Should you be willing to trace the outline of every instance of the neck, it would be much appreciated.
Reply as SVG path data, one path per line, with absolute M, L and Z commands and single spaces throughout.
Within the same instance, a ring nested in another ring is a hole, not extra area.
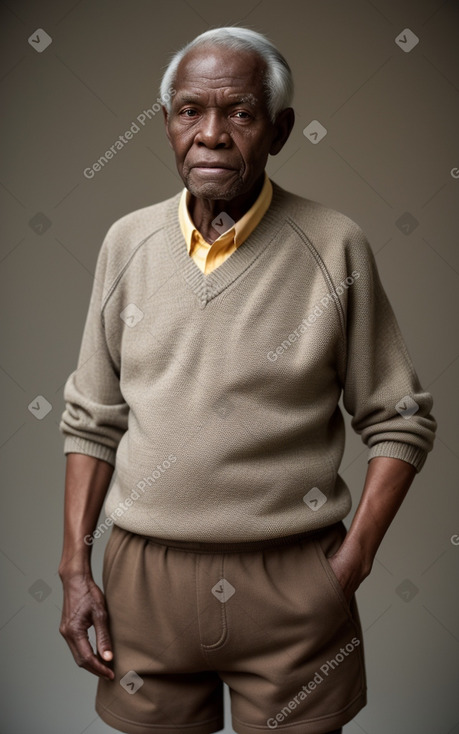
M 264 172 L 249 192 L 230 200 L 199 198 L 191 196 L 188 207 L 190 215 L 196 228 L 208 243 L 213 243 L 221 234 L 213 228 L 211 223 L 223 210 L 236 222 L 250 209 L 258 197 L 263 186 L 264 180 Z

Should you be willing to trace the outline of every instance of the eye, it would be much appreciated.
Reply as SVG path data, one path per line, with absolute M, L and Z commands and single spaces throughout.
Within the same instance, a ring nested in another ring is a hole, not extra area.
M 183 110 L 179 113 L 183 116 L 190 117 L 188 118 L 194 117 L 197 113 L 197 111 L 191 108 L 187 108 Z
M 250 119 L 251 115 L 247 112 L 243 110 L 239 110 L 234 113 L 236 117 L 237 115 L 238 117 L 238 119 Z

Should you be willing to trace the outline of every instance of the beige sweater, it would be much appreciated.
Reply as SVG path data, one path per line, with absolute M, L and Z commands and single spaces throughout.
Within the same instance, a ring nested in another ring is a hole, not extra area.
M 345 518 L 351 507 L 350 491 L 338 472 L 345 443 L 344 421 L 338 402 L 343 390 L 343 403 L 368 450 L 368 460 L 379 455 L 411 462 L 419 472 L 433 443 L 437 423 L 431 414 L 432 396 L 421 387 L 378 274 L 372 250 L 360 228 L 343 214 L 292 194 L 275 185 L 271 206 L 249 238 L 217 269 L 205 276 L 188 255 L 177 217 L 179 196 L 124 216 L 110 228 L 100 250 L 77 369 L 68 378 L 64 391 L 66 405 L 59 428 L 65 435 L 64 452 L 84 453 L 112 463 L 116 469 L 105 507 L 109 521 L 135 532 L 166 538 L 210 542 L 239 542 L 275 538 L 325 526 Z

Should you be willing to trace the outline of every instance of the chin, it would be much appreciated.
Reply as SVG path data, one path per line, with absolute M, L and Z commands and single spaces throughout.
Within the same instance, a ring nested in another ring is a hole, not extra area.
M 186 187 L 194 197 L 199 198 L 215 200 L 231 200 L 242 193 L 243 189 L 243 183 L 241 179 L 238 179 L 230 185 L 224 186 L 215 182 L 209 181 L 198 184 L 196 181 L 192 181 L 190 176 L 185 177 L 185 183 Z

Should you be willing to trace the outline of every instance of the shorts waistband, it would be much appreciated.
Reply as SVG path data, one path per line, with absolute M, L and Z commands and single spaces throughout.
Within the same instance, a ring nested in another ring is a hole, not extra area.
M 230 542 L 211 542 L 189 541 L 170 539 L 166 539 L 147 535 L 141 536 L 146 538 L 149 542 L 167 546 L 175 549 L 205 553 L 257 551 L 266 548 L 289 545 L 295 543 L 314 537 L 343 523 L 335 523 L 334 525 L 286 536 L 277 537 L 254 541 Z

